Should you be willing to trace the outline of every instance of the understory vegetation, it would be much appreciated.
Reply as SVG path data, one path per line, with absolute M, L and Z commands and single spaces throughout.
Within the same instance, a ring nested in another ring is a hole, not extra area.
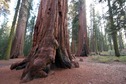
M 126 63 L 126 56 L 122 56 L 118 57 L 114 56 L 101 56 L 95 55 L 97 56 L 91 56 L 90 59 L 92 61 L 103 63 L 117 62 L 121 62 Z

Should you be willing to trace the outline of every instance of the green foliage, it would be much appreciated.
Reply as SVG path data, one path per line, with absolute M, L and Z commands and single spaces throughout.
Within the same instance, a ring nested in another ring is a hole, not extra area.
M 122 62 L 126 62 L 126 56 L 122 56 L 118 58 L 120 59 L 119 60 Z
M 32 46 L 32 40 L 34 28 L 35 18 L 35 16 L 34 16 L 30 18 L 29 17 L 29 21 L 27 26 L 25 38 L 24 51 L 24 55 L 27 56 Z
M 108 52 L 110 56 L 115 56 L 115 51 L 113 50 L 109 50 Z
M 4 59 L 5 57 L 4 56 L 5 52 L 7 45 L 6 47 L 8 38 L 9 27 L 7 27 L 7 22 L 5 22 L 1 25 L 0 32 L 0 59 Z
M 90 28 L 90 32 L 91 32 L 89 40 L 90 39 L 89 41 L 90 43 L 90 49 L 91 51 L 96 53 L 97 54 L 99 52 L 103 51 L 107 51 L 108 49 L 107 40 L 106 39 L 106 35 L 104 35 L 102 29 L 103 29 L 101 19 L 103 18 L 98 14 L 100 13 L 95 13 L 95 10 L 94 5 L 91 4 L 90 7 L 91 8 L 90 15 L 91 20 L 89 21 L 91 21 L 90 24 L 91 22 Z
M 100 54 L 104 56 L 104 55 L 107 56 L 105 55 L 110 56 L 115 56 L 115 51 L 113 50 L 109 50 L 105 52 L 100 52 Z M 121 56 L 126 56 L 126 49 L 122 49 L 120 52 Z
M 72 23 L 72 38 L 75 42 L 76 40 L 76 44 L 78 40 L 78 32 L 79 24 L 78 20 L 79 22 L 78 15 L 76 15 L 73 20 Z
M 125 29 L 126 27 L 126 11 L 125 13 L 126 9 L 126 7 L 125 3 L 126 5 L 126 0 L 100 0 L 100 2 L 105 1 L 109 4 L 108 5 L 109 11 L 108 9 L 109 16 L 106 16 L 107 18 L 106 32 L 108 33 L 108 36 L 112 36 L 111 37 L 110 39 L 110 37 L 108 39 L 109 43 L 111 47 L 110 46 L 111 49 L 111 51 L 114 45 L 115 54 L 116 56 L 120 56 L 120 53 L 118 47 L 118 41 L 119 43 L 119 48 L 122 49 L 124 48 L 122 37 L 119 35 L 121 37 L 117 38 L 117 31 L 118 33 L 121 29 Z M 112 38 L 113 41 L 113 46 L 112 44 L 111 41 L 111 39 Z M 114 55 L 113 52 L 110 53 L 113 55 Z
M 126 49 L 122 49 L 120 52 L 120 53 L 122 56 L 126 56 Z
M 102 56 L 92 56 L 91 60 L 98 62 L 103 63 L 111 62 L 112 61 L 112 57 Z
M 108 9 L 109 17 L 108 15 L 109 19 L 108 26 L 108 30 L 106 31 L 110 31 L 109 32 L 112 36 L 113 42 L 115 53 L 116 56 L 120 56 L 120 53 L 118 47 L 117 37 L 117 33 L 121 28 L 125 28 L 125 23 L 126 25 L 125 21 L 125 14 L 124 10 L 126 10 L 124 8 L 126 7 L 125 4 L 126 1 L 121 0 L 123 1 L 117 0 L 107 0 L 108 5 Z M 123 19 L 120 18 L 124 17 Z
M 116 0 L 112 2 L 112 8 L 114 20 L 114 24 L 116 28 L 116 30 L 118 30 L 122 28 L 126 27 L 125 23 L 126 25 L 126 16 L 125 18 L 126 14 L 126 11 L 125 13 L 126 9 L 126 5 L 124 4 L 126 4 L 126 0 Z
M 126 62 L 126 56 L 122 56 L 118 57 L 114 56 L 93 56 L 89 58 L 91 59 L 90 60 L 97 62 L 103 63 L 116 62 Z
M 77 0 L 72 0 L 70 5 L 69 6 L 69 10 L 70 8 L 69 14 L 72 18 L 72 19 L 76 17 L 77 14 L 78 16 L 79 3 L 79 1 Z
M 25 40 L 24 51 L 24 55 L 27 56 L 30 51 L 30 50 L 32 46 L 32 38 L 30 38 L 30 35 L 26 35 L 25 38 Z
M 69 6 L 69 12 L 68 13 L 70 17 L 71 23 L 72 27 L 71 25 L 72 35 L 72 41 L 76 42 L 75 43 L 75 46 L 73 47 L 77 48 L 78 38 L 78 31 L 79 25 L 79 21 L 78 16 L 79 18 L 79 11 L 78 13 L 79 9 L 79 1 L 77 0 L 72 0 Z M 75 50 L 75 52 L 76 52 L 76 51 Z
M 9 4 L 7 3 L 11 0 L 0 0 L 0 15 L 3 14 L 1 15 L 5 15 L 9 14 Z
M 125 29 L 126 27 L 126 11 L 125 13 L 126 9 L 126 5 L 124 4 L 126 4 L 126 0 L 107 0 L 108 1 L 110 1 L 111 5 L 110 4 L 109 10 L 113 11 L 112 12 L 113 22 L 114 26 L 115 27 L 111 28 L 110 29 L 111 23 L 108 19 L 107 27 L 109 27 L 105 30 L 108 32 L 110 33 L 108 34 L 112 34 L 114 32 L 118 31 L 123 28 Z M 100 3 L 102 1 L 106 1 L 106 0 L 100 0 Z M 105 17 L 108 18 L 111 19 L 109 18 L 110 16 L 110 15 Z
M 29 16 L 27 21 L 27 25 L 25 35 L 24 49 L 24 54 L 26 57 L 29 53 L 32 46 L 32 44 L 33 38 L 32 40 L 33 36 L 34 28 L 35 20 L 36 16 L 33 9 L 34 5 L 33 0 L 29 0 L 32 2 L 30 2 L 29 11 Z M 38 7 L 37 6 L 37 8 L 38 8 Z

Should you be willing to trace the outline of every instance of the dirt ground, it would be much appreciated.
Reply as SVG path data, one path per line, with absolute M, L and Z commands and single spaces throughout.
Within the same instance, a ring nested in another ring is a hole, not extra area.
M 83 58 L 83 62 L 79 62 L 80 66 L 80 68 L 65 69 L 61 70 L 56 70 L 54 74 L 47 76 L 49 77 L 43 78 L 35 79 L 25 84 L 126 84 L 126 64 L 121 63 L 117 62 L 107 64 L 105 63 L 97 63 L 89 61 L 89 59 L 88 57 L 84 58 L 86 57 Z M 20 79 L 22 72 L 22 70 L 17 71 L 15 70 L 11 71 L 9 68 L 11 63 L 12 64 L 14 62 L 22 60 L 23 59 L 16 59 L 12 60 L 12 59 L 8 61 L 1 60 L 3 61 L 0 61 L 0 84 L 20 84 Z M 78 60 L 81 58 L 77 58 Z

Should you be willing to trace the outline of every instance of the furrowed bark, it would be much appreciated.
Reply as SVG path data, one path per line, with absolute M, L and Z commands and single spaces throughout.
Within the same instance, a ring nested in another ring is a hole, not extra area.
M 87 36 L 87 31 L 86 18 L 86 10 L 85 6 L 86 8 L 85 4 L 85 0 L 79 0 L 80 7 L 79 8 L 79 26 L 78 39 L 78 47 L 77 56 L 87 56 L 89 53 L 88 46 L 88 42 L 87 39 L 88 41 Z
M 17 64 L 13 64 L 11 67 L 11 69 L 15 69 L 15 68 L 20 66 L 20 67 L 26 64 L 26 65 L 21 78 L 22 82 L 26 82 L 31 80 L 37 77 L 47 77 L 48 73 L 44 70 L 48 67 L 48 65 L 54 64 L 58 67 L 63 68 L 71 68 L 72 66 L 79 67 L 79 64 L 73 60 L 73 59 L 70 53 L 68 37 L 67 26 L 67 0 L 41 0 L 40 6 L 36 23 L 34 32 L 33 45 L 31 50 L 27 58 L 23 61 Z M 21 64 L 24 63 L 23 65 Z

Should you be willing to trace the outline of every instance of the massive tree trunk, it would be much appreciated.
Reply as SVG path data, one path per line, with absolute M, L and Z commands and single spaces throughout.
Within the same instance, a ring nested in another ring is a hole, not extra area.
M 18 69 L 26 67 L 23 72 L 21 79 L 22 79 L 22 82 L 26 82 L 36 77 L 44 77 L 48 75 L 47 71 L 44 69 L 49 65 L 54 64 L 58 67 L 65 68 L 70 68 L 75 65 L 75 67 L 79 67 L 78 63 L 72 60 L 73 59 L 71 55 L 70 56 L 69 41 L 67 29 L 67 0 L 41 0 L 40 6 L 36 23 L 34 33 L 33 43 L 32 48 L 27 58 L 21 62 L 19 63 L 12 64 L 11 69 Z
M 19 12 L 19 16 L 17 25 L 16 32 L 12 45 L 11 52 L 11 56 L 10 54 L 11 58 L 17 58 L 19 56 L 24 56 L 23 52 L 24 46 L 24 38 L 26 25 L 28 16 L 29 4 L 29 2 L 32 0 L 22 0 L 21 7 Z
M 15 32 L 15 29 L 17 18 L 20 5 L 21 0 L 18 0 L 17 3 L 17 5 L 15 9 L 16 9 L 15 12 L 14 18 L 12 24 L 9 38 L 7 48 L 5 55 L 5 59 L 9 59 L 10 57 L 11 50 L 12 46 L 12 42 L 15 34 L 14 30 Z
M 85 0 L 83 1 L 84 0 L 79 0 L 80 5 L 79 12 L 79 30 L 78 37 L 79 35 L 78 43 L 79 41 L 78 45 L 78 49 L 77 54 L 79 56 L 87 56 L 88 52 L 88 47 L 87 36 L 87 32 L 86 19 L 86 10 L 85 6 L 86 8 L 85 4 Z

